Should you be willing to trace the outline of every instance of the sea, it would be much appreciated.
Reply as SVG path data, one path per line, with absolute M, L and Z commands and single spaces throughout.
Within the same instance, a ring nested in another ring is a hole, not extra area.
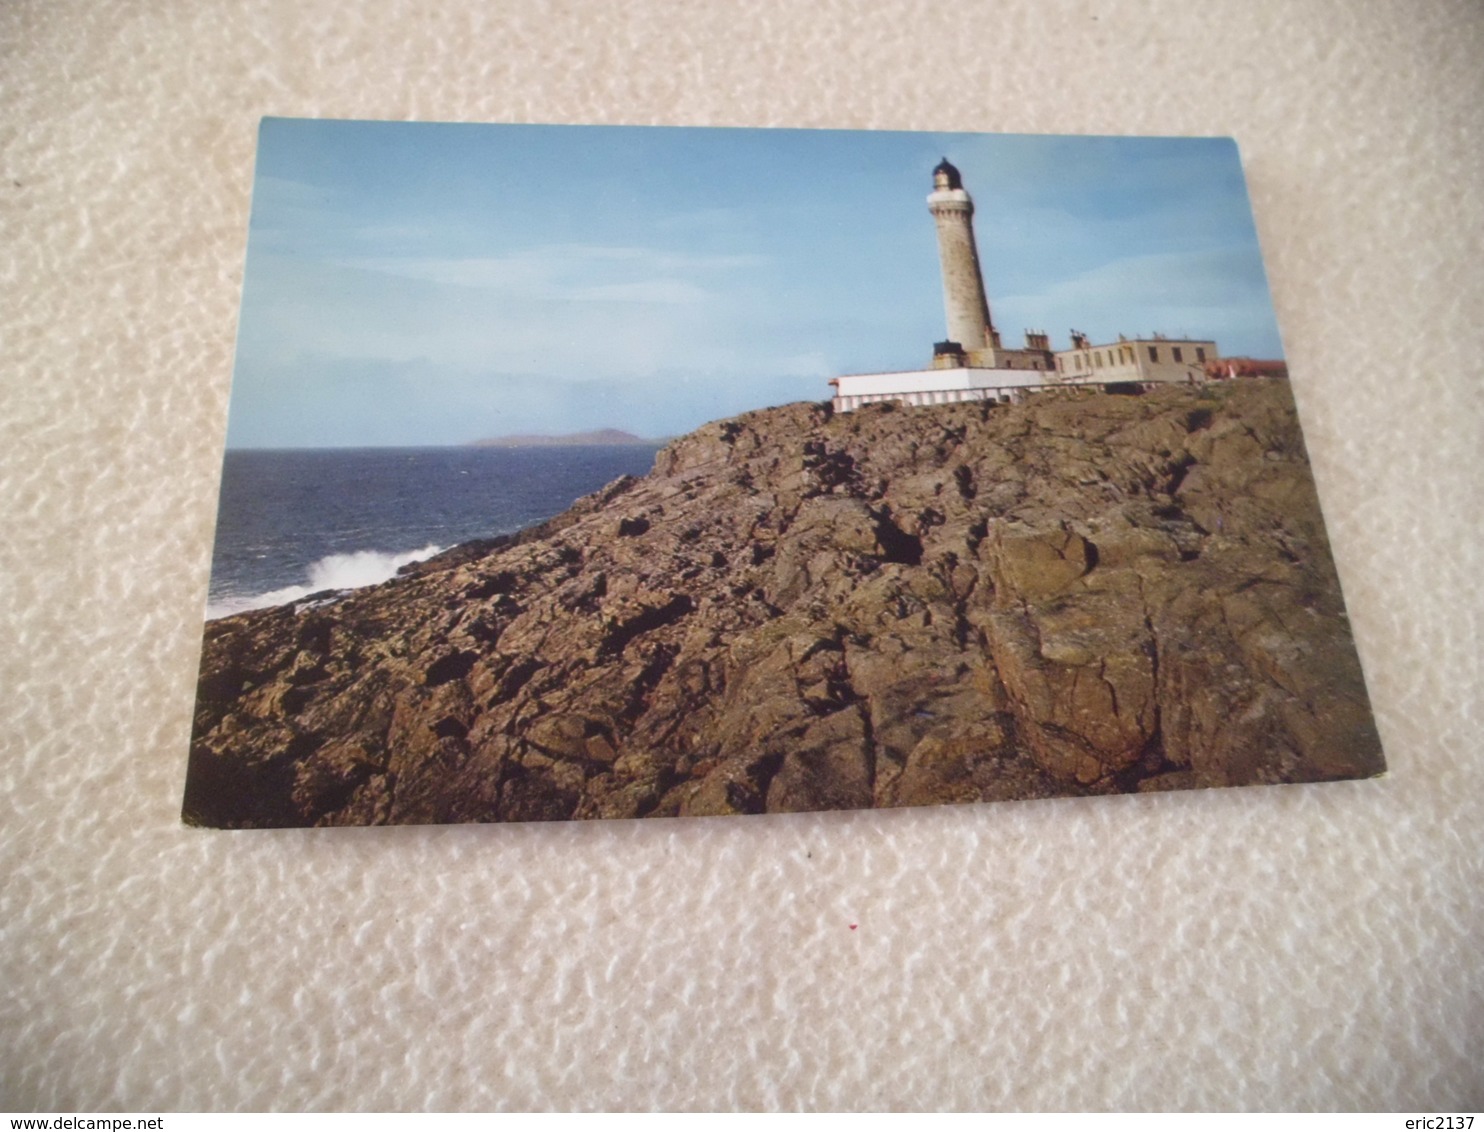
M 466 541 L 511 533 L 561 513 L 577 499 L 626 474 L 643 475 L 653 466 L 657 445 L 575 447 L 276 450 L 229 450 L 225 457 L 207 612 L 208 619 L 293 601 L 320 591 L 372 585 L 390 578 L 403 566 Z

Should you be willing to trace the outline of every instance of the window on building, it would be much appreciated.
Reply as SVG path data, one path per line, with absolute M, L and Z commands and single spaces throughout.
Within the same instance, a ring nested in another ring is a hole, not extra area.
M 1206 360 L 1206 350 L 1202 347 L 1197 347 L 1196 350 L 1197 358 L 1198 362 L 1204 363 Z
M 1173 347 L 1173 360 L 1177 363 L 1183 362 L 1182 351 L 1182 347 Z
M 1058 372 L 1064 372 L 1064 359 L 1060 357 L 1056 357 L 1056 365 Z
M 1101 351 L 1099 351 L 1094 353 L 1094 363 L 1095 367 L 1100 368 L 1103 366 L 1103 360 Z
M 1149 361 L 1158 363 L 1158 350 L 1157 346 L 1148 346 Z

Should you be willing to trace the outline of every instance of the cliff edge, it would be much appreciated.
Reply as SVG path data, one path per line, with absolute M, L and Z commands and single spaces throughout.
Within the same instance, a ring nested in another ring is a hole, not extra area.
M 907 805 L 1374 776 L 1384 767 L 1287 382 L 1255 378 L 1128 397 L 1080 390 L 1042 394 L 1017 405 L 872 406 L 846 415 L 800 403 L 710 424 L 662 449 L 650 476 L 620 480 L 520 536 L 461 546 L 382 585 L 222 619 L 207 624 L 185 804 L 186 821 L 215 826 L 461 822 L 744 813 Z

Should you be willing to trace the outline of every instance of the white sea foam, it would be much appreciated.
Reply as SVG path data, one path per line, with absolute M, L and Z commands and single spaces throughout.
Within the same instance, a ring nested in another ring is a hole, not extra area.
M 255 595 L 230 596 L 208 604 L 206 619 L 211 620 L 250 610 L 285 604 L 325 590 L 340 590 L 374 585 L 390 579 L 402 566 L 429 558 L 446 548 L 430 544 L 420 549 L 396 554 L 371 550 L 326 556 L 310 565 L 308 584 L 287 587 Z

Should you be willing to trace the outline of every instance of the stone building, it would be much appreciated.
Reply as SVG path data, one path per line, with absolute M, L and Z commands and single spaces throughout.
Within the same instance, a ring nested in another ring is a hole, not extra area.
M 974 204 L 958 170 L 945 157 L 933 171 L 933 190 L 926 200 L 937 231 L 948 338 L 935 344 L 931 363 L 922 370 L 846 375 L 833 379 L 835 410 L 848 411 L 868 403 L 891 400 L 917 405 L 973 400 L 1013 401 L 1031 391 L 1068 385 L 1134 385 L 1205 381 L 1209 366 L 1220 357 L 1215 341 L 1204 339 L 1169 339 L 1158 333 L 1148 338 L 1119 337 L 1116 342 L 1094 345 L 1083 332 L 1071 331 L 1071 349 L 1053 352 L 1047 332 L 1026 330 L 1023 348 L 1005 348 L 990 311 L 973 225 Z
M 1074 330 L 1071 334 L 1072 348 L 1054 354 L 1056 376 L 1059 381 L 1128 382 L 1192 382 L 1205 380 L 1207 364 L 1220 358 L 1215 341 L 1202 339 L 1170 339 L 1158 333 L 1148 338 L 1128 338 L 1122 335 L 1113 343 L 1093 344 L 1085 334 Z

